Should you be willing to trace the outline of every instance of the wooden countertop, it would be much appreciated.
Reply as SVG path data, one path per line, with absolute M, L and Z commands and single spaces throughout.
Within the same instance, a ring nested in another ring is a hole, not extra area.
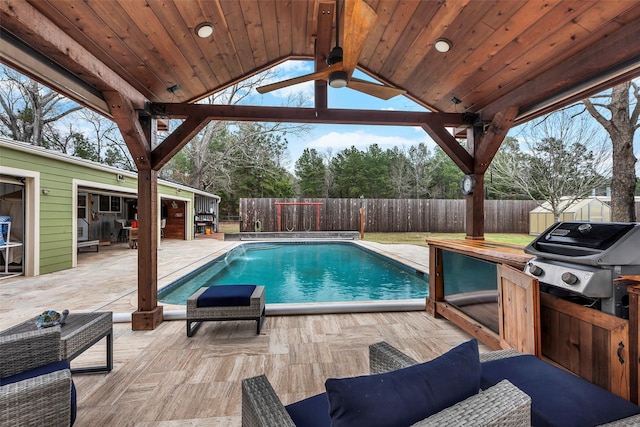
M 504 263 L 522 268 L 533 256 L 525 253 L 522 246 L 515 245 L 484 240 L 460 239 L 427 238 L 426 241 L 430 247 L 436 247 L 464 254 L 473 257 L 499 263 Z

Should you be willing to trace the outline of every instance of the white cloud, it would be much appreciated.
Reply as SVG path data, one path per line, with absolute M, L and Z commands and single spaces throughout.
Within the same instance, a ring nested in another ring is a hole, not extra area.
M 354 146 L 360 150 L 366 150 L 371 144 L 376 144 L 383 149 L 389 149 L 395 146 L 400 148 L 415 145 L 421 142 L 425 142 L 431 146 L 435 145 L 426 134 L 422 133 L 421 137 L 415 138 L 408 138 L 404 136 L 389 136 L 376 134 L 365 130 L 358 130 L 349 132 L 338 132 L 332 131 L 306 143 L 304 148 L 314 148 L 321 152 L 331 149 L 335 152 Z

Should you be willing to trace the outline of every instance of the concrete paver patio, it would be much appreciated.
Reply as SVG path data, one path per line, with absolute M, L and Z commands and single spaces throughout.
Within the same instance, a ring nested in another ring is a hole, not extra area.
M 296 316 L 268 316 L 260 335 L 256 335 L 253 322 L 206 322 L 192 338 L 186 338 L 185 321 L 164 321 L 155 331 L 132 331 L 130 323 L 114 323 L 114 370 L 107 374 L 73 375 L 78 392 L 78 417 L 75 426 L 241 426 L 241 379 L 265 373 L 285 404 L 322 392 L 326 378 L 368 374 L 368 345 L 385 340 L 419 360 L 428 360 L 469 339 L 468 335 L 445 320 L 432 318 L 422 311 L 406 312 L 308 315 Z M 0 330 L 34 316 L 46 309 L 78 311 L 113 311 L 114 315 L 134 312 L 137 306 L 137 252 L 123 244 L 101 247 L 98 253 L 80 253 L 77 268 L 31 278 L 19 277 L 0 280 Z M 215 258 L 239 243 L 205 239 L 191 241 L 163 240 L 158 255 L 158 278 L 160 288 Z M 383 245 L 362 241 L 366 246 L 425 271 L 428 264 L 428 248 L 411 245 Z M 84 366 L 104 363 L 105 339 L 74 360 L 71 366 Z M 179 306 L 165 306 L 166 311 L 185 309 Z

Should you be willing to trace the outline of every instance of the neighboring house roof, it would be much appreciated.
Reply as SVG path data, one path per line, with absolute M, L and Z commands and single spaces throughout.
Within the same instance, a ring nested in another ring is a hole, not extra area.
M 131 171 L 80 158 L 63 153 L 30 144 L 1 137 L 0 138 L 0 147 L 5 147 L 28 153 L 37 155 L 41 157 L 54 159 L 68 163 L 72 163 L 96 170 L 106 171 L 132 178 L 138 179 L 138 173 Z M 162 179 L 158 179 L 159 183 L 178 189 L 191 192 L 198 196 L 214 198 L 220 201 L 220 196 L 189 186 Z

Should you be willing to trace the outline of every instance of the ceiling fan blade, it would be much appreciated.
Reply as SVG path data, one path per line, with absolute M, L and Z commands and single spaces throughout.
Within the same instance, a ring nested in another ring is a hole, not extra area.
M 345 71 L 351 76 L 357 64 L 363 49 L 365 41 L 368 36 L 371 29 L 377 18 L 375 11 L 363 0 L 345 0 L 344 26 L 343 35 L 343 43 L 342 47 L 344 52 L 343 59 Z
M 379 84 L 355 78 L 351 77 L 348 82 L 347 87 L 378 98 L 385 100 L 392 98 L 398 95 L 405 94 L 406 90 Z
M 342 70 L 342 63 L 338 63 L 331 67 L 324 68 L 323 70 L 305 75 L 285 80 L 256 88 L 257 92 L 261 94 L 267 93 L 269 92 L 309 81 L 318 80 L 324 80 L 328 78 L 329 74 L 334 71 L 338 70 Z

